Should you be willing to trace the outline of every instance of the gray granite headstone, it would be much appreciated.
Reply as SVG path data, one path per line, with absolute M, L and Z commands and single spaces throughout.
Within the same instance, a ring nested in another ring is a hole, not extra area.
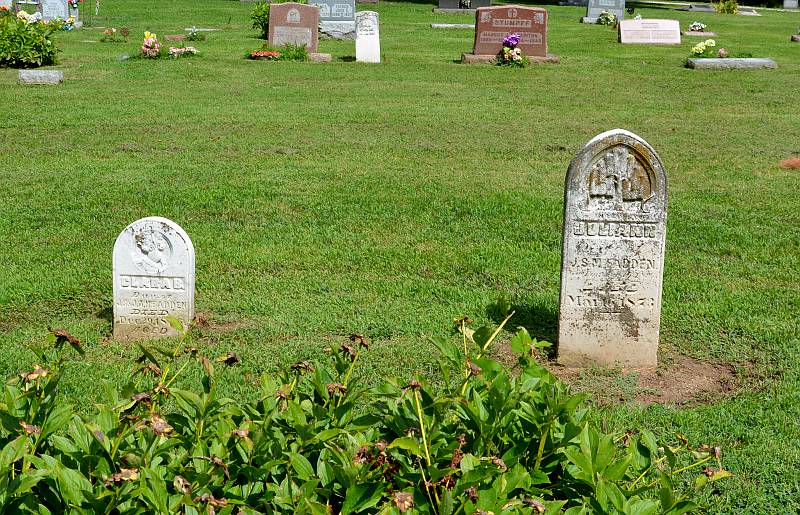
M 799 5 L 799 4 L 798 0 L 784 0 L 784 1 L 783 5 L 784 9 L 798 9 Z
M 738 69 L 774 69 L 778 67 L 774 60 L 767 58 L 689 58 L 687 63 L 689 68 L 696 69 L 713 69 L 717 70 Z
M 63 71 L 57 70 L 30 70 L 20 69 L 18 76 L 18 81 L 20 84 L 35 85 L 53 85 L 58 84 L 64 81 Z
M 587 13 L 583 19 L 583 23 L 596 23 L 601 12 L 607 11 L 615 15 L 618 22 L 624 20 L 625 10 L 625 0 L 588 0 Z
M 114 313 L 113 334 L 115 339 L 124 341 L 181 336 L 170 324 L 167 317 L 175 317 L 187 328 L 194 316 L 195 252 L 191 240 L 181 227 L 172 221 L 161 217 L 147 217 L 134 222 L 124 229 L 115 242 L 113 254 L 113 281 Z
M 69 17 L 69 12 L 66 0 L 40 0 L 40 5 L 42 16 L 45 21 L 49 21 L 58 18 L 65 20 Z
M 319 6 L 320 32 L 334 39 L 355 39 L 355 0 L 314 0 L 309 3 Z
M 583 147 L 571 162 L 566 179 L 559 321 L 558 360 L 567 366 L 618 365 L 629 367 L 654 367 L 657 363 L 662 289 L 663 261 L 666 231 L 667 197 L 666 175 L 661 161 L 653 148 L 641 138 L 625 130 L 615 129 L 596 136 Z

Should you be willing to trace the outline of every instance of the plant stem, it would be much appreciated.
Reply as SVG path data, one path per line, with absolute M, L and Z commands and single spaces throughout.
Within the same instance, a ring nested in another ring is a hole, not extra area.
M 414 395 L 416 403 L 416 407 L 419 420 L 420 428 L 421 435 L 423 443 L 427 465 L 431 467 L 432 463 L 427 443 L 427 439 L 424 426 L 423 415 L 418 391 L 414 389 Z
M 538 471 L 541 465 L 545 445 L 550 427 L 549 423 L 545 426 L 538 448 L 537 455 L 534 467 L 534 471 Z

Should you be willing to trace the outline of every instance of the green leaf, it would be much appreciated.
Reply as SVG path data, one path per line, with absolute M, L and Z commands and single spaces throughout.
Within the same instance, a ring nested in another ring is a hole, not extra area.
M 149 360 L 160 368 L 161 368 L 161 366 L 159 362 L 153 353 L 145 346 L 140 343 L 137 343 L 137 345 L 143 353 L 148 360 Z
M 185 336 L 186 331 L 182 322 L 175 317 L 171 316 L 164 317 L 171 327 L 181 334 Z
M 342 506 L 341 515 L 346 515 L 350 513 L 356 513 L 374 507 L 380 500 L 384 493 L 384 489 L 378 484 L 372 482 L 367 484 L 360 484 L 348 489 Z
M 517 333 L 510 339 L 510 346 L 513 352 L 517 354 L 524 355 L 530 352 L 530 348 L 532 340 L 527 330 L 523 327 L 519 327 Z
M 60 404 L 53 409 L 48 415 L 41 428 L 41 432 L 40 439 L 45 439 L 52 434 L 66 426 L 73 417 L 72 406 Z
M 204 411 L 204 404 L 200 396 L 193 392 L 187 390 L 173 389 L 171 392 L 175 398 L 178 405 L 187 415 L 192 417 L 203 413 Z
M 292 467 L 300 478 L 306 481 L 314 477 L 314 470 L 310 462 L 301 454 L 294 452 L 290 452 L 286 454 L 289 456 Z
M 423 452 L 416 438 L 409 436 L 396 438 L 387 448 L 397 448 L 409 451 L 415 455 L 420 457 L 424 457 Z

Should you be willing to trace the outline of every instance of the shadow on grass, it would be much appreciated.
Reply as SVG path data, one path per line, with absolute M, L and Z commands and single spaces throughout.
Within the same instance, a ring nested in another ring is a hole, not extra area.
M 342 56 L 337 59 L 337 60 L 341 62 L 355 62 L 356 60 L 355 56 Z
M 548 356 L 552 358 L 557 347 L 558 323 L 558 316 L 557 309 L 542 302 L 529 305 L 519 305 L 502 298 L 488 306 L 486 311 L 488 318 L 497 324 L 501 324 L 509 312 L 514 311 L 514 315 L 508 323 L 506 329 L 512 333 L 518 327 L 524 327 L 535 340 L 550 342 L 554 345 L 546 350 Z

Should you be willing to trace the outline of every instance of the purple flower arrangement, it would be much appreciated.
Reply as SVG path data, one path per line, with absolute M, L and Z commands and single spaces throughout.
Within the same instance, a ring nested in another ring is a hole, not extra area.
M 522 53 L 521 49 L 516 46 L 519 45 L 521 38 L 518 33 L 512 33 L 505 37 L 502 42 L 502 50 L 497 61 L 498 65 L 508 65 L 512 66 L 523 67 L 527 64 L 527 60 Z

